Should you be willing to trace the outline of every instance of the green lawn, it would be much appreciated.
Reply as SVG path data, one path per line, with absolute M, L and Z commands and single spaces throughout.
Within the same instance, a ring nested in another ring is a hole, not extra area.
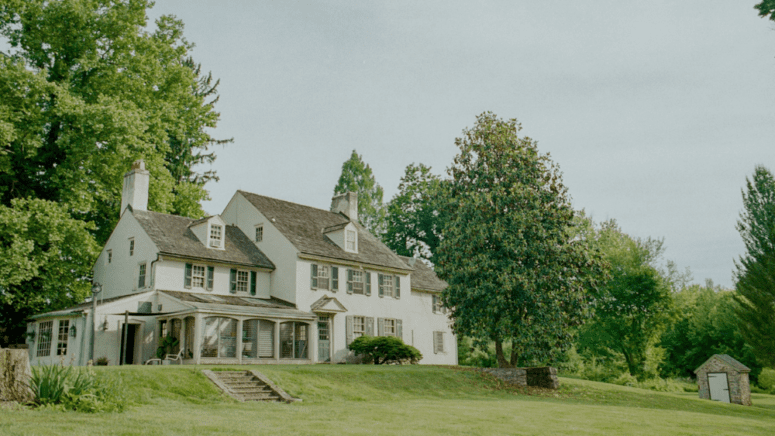
M 100 368 L 121 377 L 126 385 L 131 403 L 124 413 L 88 414 L 47 410 L 0 410 L 0 434 L 88 434 L 111 435 L 136 434 L 183 435 L 232 434 L 397 434 L 406 435 L 445 434 L 530 434 L 619 434 L 648 435 L 713 434 L 734 435 L 775 434 L 775 396 L 753 394 L 753 407 L 724 404 L 696 399 L 696 394 L 671 394 L 572 379 L 562 379 L 559 392 L 543 391 L 527 392 L 505 387 L 497 381 L 476 372 L 436 367 L 412 366 L 309 365 L 305 366 L 255 366 L 293 396 L 302 398 L 304 402 L 292 404 L 238 403 L 222 395 L 195 367 L 140 367 Z

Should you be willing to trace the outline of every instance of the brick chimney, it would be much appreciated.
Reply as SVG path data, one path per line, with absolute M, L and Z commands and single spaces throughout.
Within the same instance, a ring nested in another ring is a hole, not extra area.
M 330 210 L 335 213 L 339 213 L 340 212 L 347 216 L 352 221 L 358 221 L 358 202 L 357 193 L 353 192 L 347 192 L 347 193 L 338 195 L 333 197 Z
M 127 206 L 130 204 L 133 210 L 147 211 L 150 173 L 145 168 L 144 160 L 138 160 L 133 163 L 130 171 L 124 175 L 124 180 L 122 194 L 121 215 L 125 211 Z

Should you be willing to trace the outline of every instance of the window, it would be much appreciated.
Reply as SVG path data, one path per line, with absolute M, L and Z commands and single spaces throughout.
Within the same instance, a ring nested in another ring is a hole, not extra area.
M 384 321 L 383 332 L 384 336 L 396 336 L 395 319 L 385 319 Z
M 192 279 L 191 286 L 199 288 L 203 288 L 205 283 L 205 267 L 202 265 L 193 265 L 192 274 Z
M 231 269 L 230 274 L 230 293 L 243 292 L 247 292 L 250 286 L 251 290 L 255 289 L 255 284 L 250 282 L 251 274 L 247 271 L 243 270 Z M 251 276 L 256 280 L 255 279 L 255 275 Z
M 311 264 L 311 289 L 323 289 L 335 291 L 338 290 L 339 278 L 338 272 L 339 268 L 322 265 Z
M 133 256 L 134 252 L 135 245 L 135 241 L 134 238 L 130 238 L 129 241 L 129 256 Z
M 361 316 L 355 316 L 351 319 L 353 319 L 353 333 L 352 337 L 355 339 L 365 334 L 365 318 Z
M 213 224 L 210 228 L 210 247 L 222 247 L 222 226 Z
M 434 333 L 433 331 L 434 353 L 437 354 L 444 353 L 444 349 L 443 332 L 439 331 L 435 331 Z
M 109 265 L 112 261 L 112 250 L 107 250 L 107 262 Z
M 378 278 L 379 284 L 379 296 L 382 297 L 386 296 L 389 297 L 400 298 L 400 277 L 382 274 L 379 274 Z
M 53 325 L 53 321 L 47 321 L 39 324 L 38 338 L 37 351 L 37 357 L 50 356 L 51 350 L 52 333 Z
M 348 293 L 352 293 L 370 296 L 371 290 L 370 273 L 359 270 L 354 270 L 350 269 L 348 272 Z
M 145 287 L 146 277 L 146 272 L 147 264 L 143 263 L 139 265 L 138 286 L 138 288 L 141 289 Z
M 441 295 L 432 295 L 432 312 L 435 313 L 446 313 L 446 307 L 445 309 L 442 305 Z
M 256 226 L 255 231 L 255 242 L 262 242 L 263 238 L 263 224 L 260 224 Z
M 232 358 L 236 358 L 237 320 L 223 317 L 208 317 L 204 319 L 203 328 L 203 337 L 201 351 L 201 357 Z
M 243 346 L 242 352 L 242 356 L 246 358 L 269 358 L 274 357 L 274 322 L 265 320 L 252 319 L 243 321 L 243 338 L 242 342 Z
M 63 356 L 67 354 L 68 343 L 69 329 L 69 320 L 60 320 L 59 323 L 58 339 L 57 344 L 57 356 Z
M 346 250 L 349 251 L 353 251 L 353 252 L 357 251 L 357 247 L 356 240 L 357 242 L 356 232 L 352 230 L 346 230 Z

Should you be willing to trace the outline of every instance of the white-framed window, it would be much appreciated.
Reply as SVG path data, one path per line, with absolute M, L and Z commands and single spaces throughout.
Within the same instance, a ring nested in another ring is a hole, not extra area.
M 434 353 L 439 354 L 444 353 L 444 332 L 440 331 L 433 331 Z
M 394 319 L 384 319 L 383 334 L 386 336 L 396 336 L 396 320 Z
M 357 250 L 357 233 L 353 230 L 348 230 L 350 229 L 346 230 L 346 250 L 349 251 L 356 252 Z
M 40 322 L 39 326 L 37 338 L 37 357 L 41 357 L 50 356 L 51 352 L 52 335 L 53 325 L 53 321 Z
M 142 262 L 139 266 L 138 283 L 138 288 L 141 289 L 145 287 L 146 282 L 147 264 Z
M 249 271 L 238 270 L 236 280 L 236 290 L 239 292 L 247 292 L 249 284 Z
M 432 312 L 435 313 L 446 313 L 446 308 L 442 306 L 442 300 L 440 295 L 434 295 L 436 294 L 432 295 Z
M 263 224 L 260 224 L 255 227 L 255 242 L 262 242 L 263 238 Z
M 110 250 L 107 250 L 107 262 L 108 264 L 112 263 L 112 250 L 108 249 Z
M 62 356 L 67 354 L 68 343 L 69 333 L 69 320 L 59 320 L 58 325 L 57 355 Z
M 205 282 L 205 272 L 206 270 L 204 265 L 192 265 L 191 286 L 199 288 L 204 288 Z
M 351 290 L 351 293 L 364 295 L 365 289 L 364 271 L 350 269 L 348 275 L 348 290 Z
M 129 238 L 129 256 L 133 256 L 134 252 L 135 245 L 135 241 L 134 238 Z
M 378 278 L 379 292 L 379 297 L 392 297 L 397 299 L 400 298 L 400 276 L 395 276 L 384 274 L 379 274 Z
M 365 321 L 365 317 L 361 316 L 355 316 L 352 318 L 353 322 L 353 333 L 352 338 L 355 339 L 365 334 L 366 326 Z
M 207 290 L 212 290 L 214 285 L 214 267 L 198 264 L 185 263 L 184 287 L 188 289 L 193 287 L 198 288 L 203 288 Z
M 213 224 L 210 227 L 210 246 L 218 248 L 222 247 L 222 242 L 223 238 L 222 236 L 223 230 L 221 225 Z

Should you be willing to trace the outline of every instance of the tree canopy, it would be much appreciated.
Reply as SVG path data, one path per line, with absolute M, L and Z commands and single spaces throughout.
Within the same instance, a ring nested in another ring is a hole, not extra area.
M 443 294 L 444 305 L 449 308 L 455 333 L 472 337 L 478 345 L 494 341 L 498 366 L 513 366 L 521 362 L 546 362 L 571 345 L 574 329 L 589 316 L 587 290 L 595 288 L 604 271 L 600 257 L 584 239 L 574 237 L 574 213 L 558 168 L 546 154 L 541 154 L 532 138 L 518 136 L 521 126 L 516 119 L 503 120 L 488 112 L 478 116 L 475 127 L 463 131 L 463 136 L 455 141 L 460 151 L 449 170 L 449 219 L 443 230 L 443 237 L 434 256 L 439 274 L 450 284 Z M 511 346 L 508 360 L 504 353 L 504 343 Z
M 383 189 L 376 181 L 369 165 L 364 163 L 361 157 L 354 149 L 350 158 L 343 163 L 341 174 L 334 189 L 334 195 L 343 194 L 349 192 L 357 192 L 358 202 L 358 213 L 360 223 L 374 235 L 379 237 L 384 232 L 385 214 L 383 203 Z
M 118 220 L 123 176 L 135 159 L 143 158 L 151 174 L 149 209 L 197 218 L 204 215 L 199 201 L 207 198 L 206 183 L 217 176 L 211 172 L 199 172 L 197 165 L 213 161 L 212 145 L 227 142 L 214 139 L 209 132 L 220 118 L 213 105 L 217 100 L 216 85 L 209 74 L 204 75 L 189 55 L 193 45 L 183 37 L 183 23 L 171 16 L 160 16 L 154 29 L 146 31 L 149 0 L 7 0 L 0 7 L 0 38 L 12 48 L 0 58 L 0 205 L 13 210 L 28 204 L 14 200 L 40 200 L 57 203 L 57 210 L 84 224 L 92 240 L 79 238 L 83 255 L 97 255 L 89 246 L 104 243 Z M 65 292 L 74 283 L 64 283 L 62 289 L 67 298 L 48 298 L 49 310 L 80 301 L 82 294 Z M 5 294 L 23 292 L 37 276 L 21 284 L 2 284 Z M 45 258 L 51 271 L 66 263 L 54 256 Z M 11 328 L 0 320 L 0 328 Z M 5 311 L 0 319 L 10 319 Z
M 770 171 L 762 166 L 756 166 L 752 179 L 746 179 L 746 189 L 742 192 L 743 207 L 737 227 L 745 245 L 746 251 L 736 263 L 735 277 L 737 294 L 736 299 L 739 304 L 736 312 L 739 319 L 739 326 L 747 342 L 753 346 L 757 358 L 764 365 L 775 366 L 775 294 L 775 179 Z
M 446 197 L 443 191 L 445 182 L 438 176 L 431 172 L 431 168 L 421 164 L 411 164 L 407 167 L 398 187 L 399 191 L 387 204 L 386 229 L 383 239 L 386 245 L 400 255 L 424 258 L 430 261 L 439 244 L 445 216 L 443 203 Z

